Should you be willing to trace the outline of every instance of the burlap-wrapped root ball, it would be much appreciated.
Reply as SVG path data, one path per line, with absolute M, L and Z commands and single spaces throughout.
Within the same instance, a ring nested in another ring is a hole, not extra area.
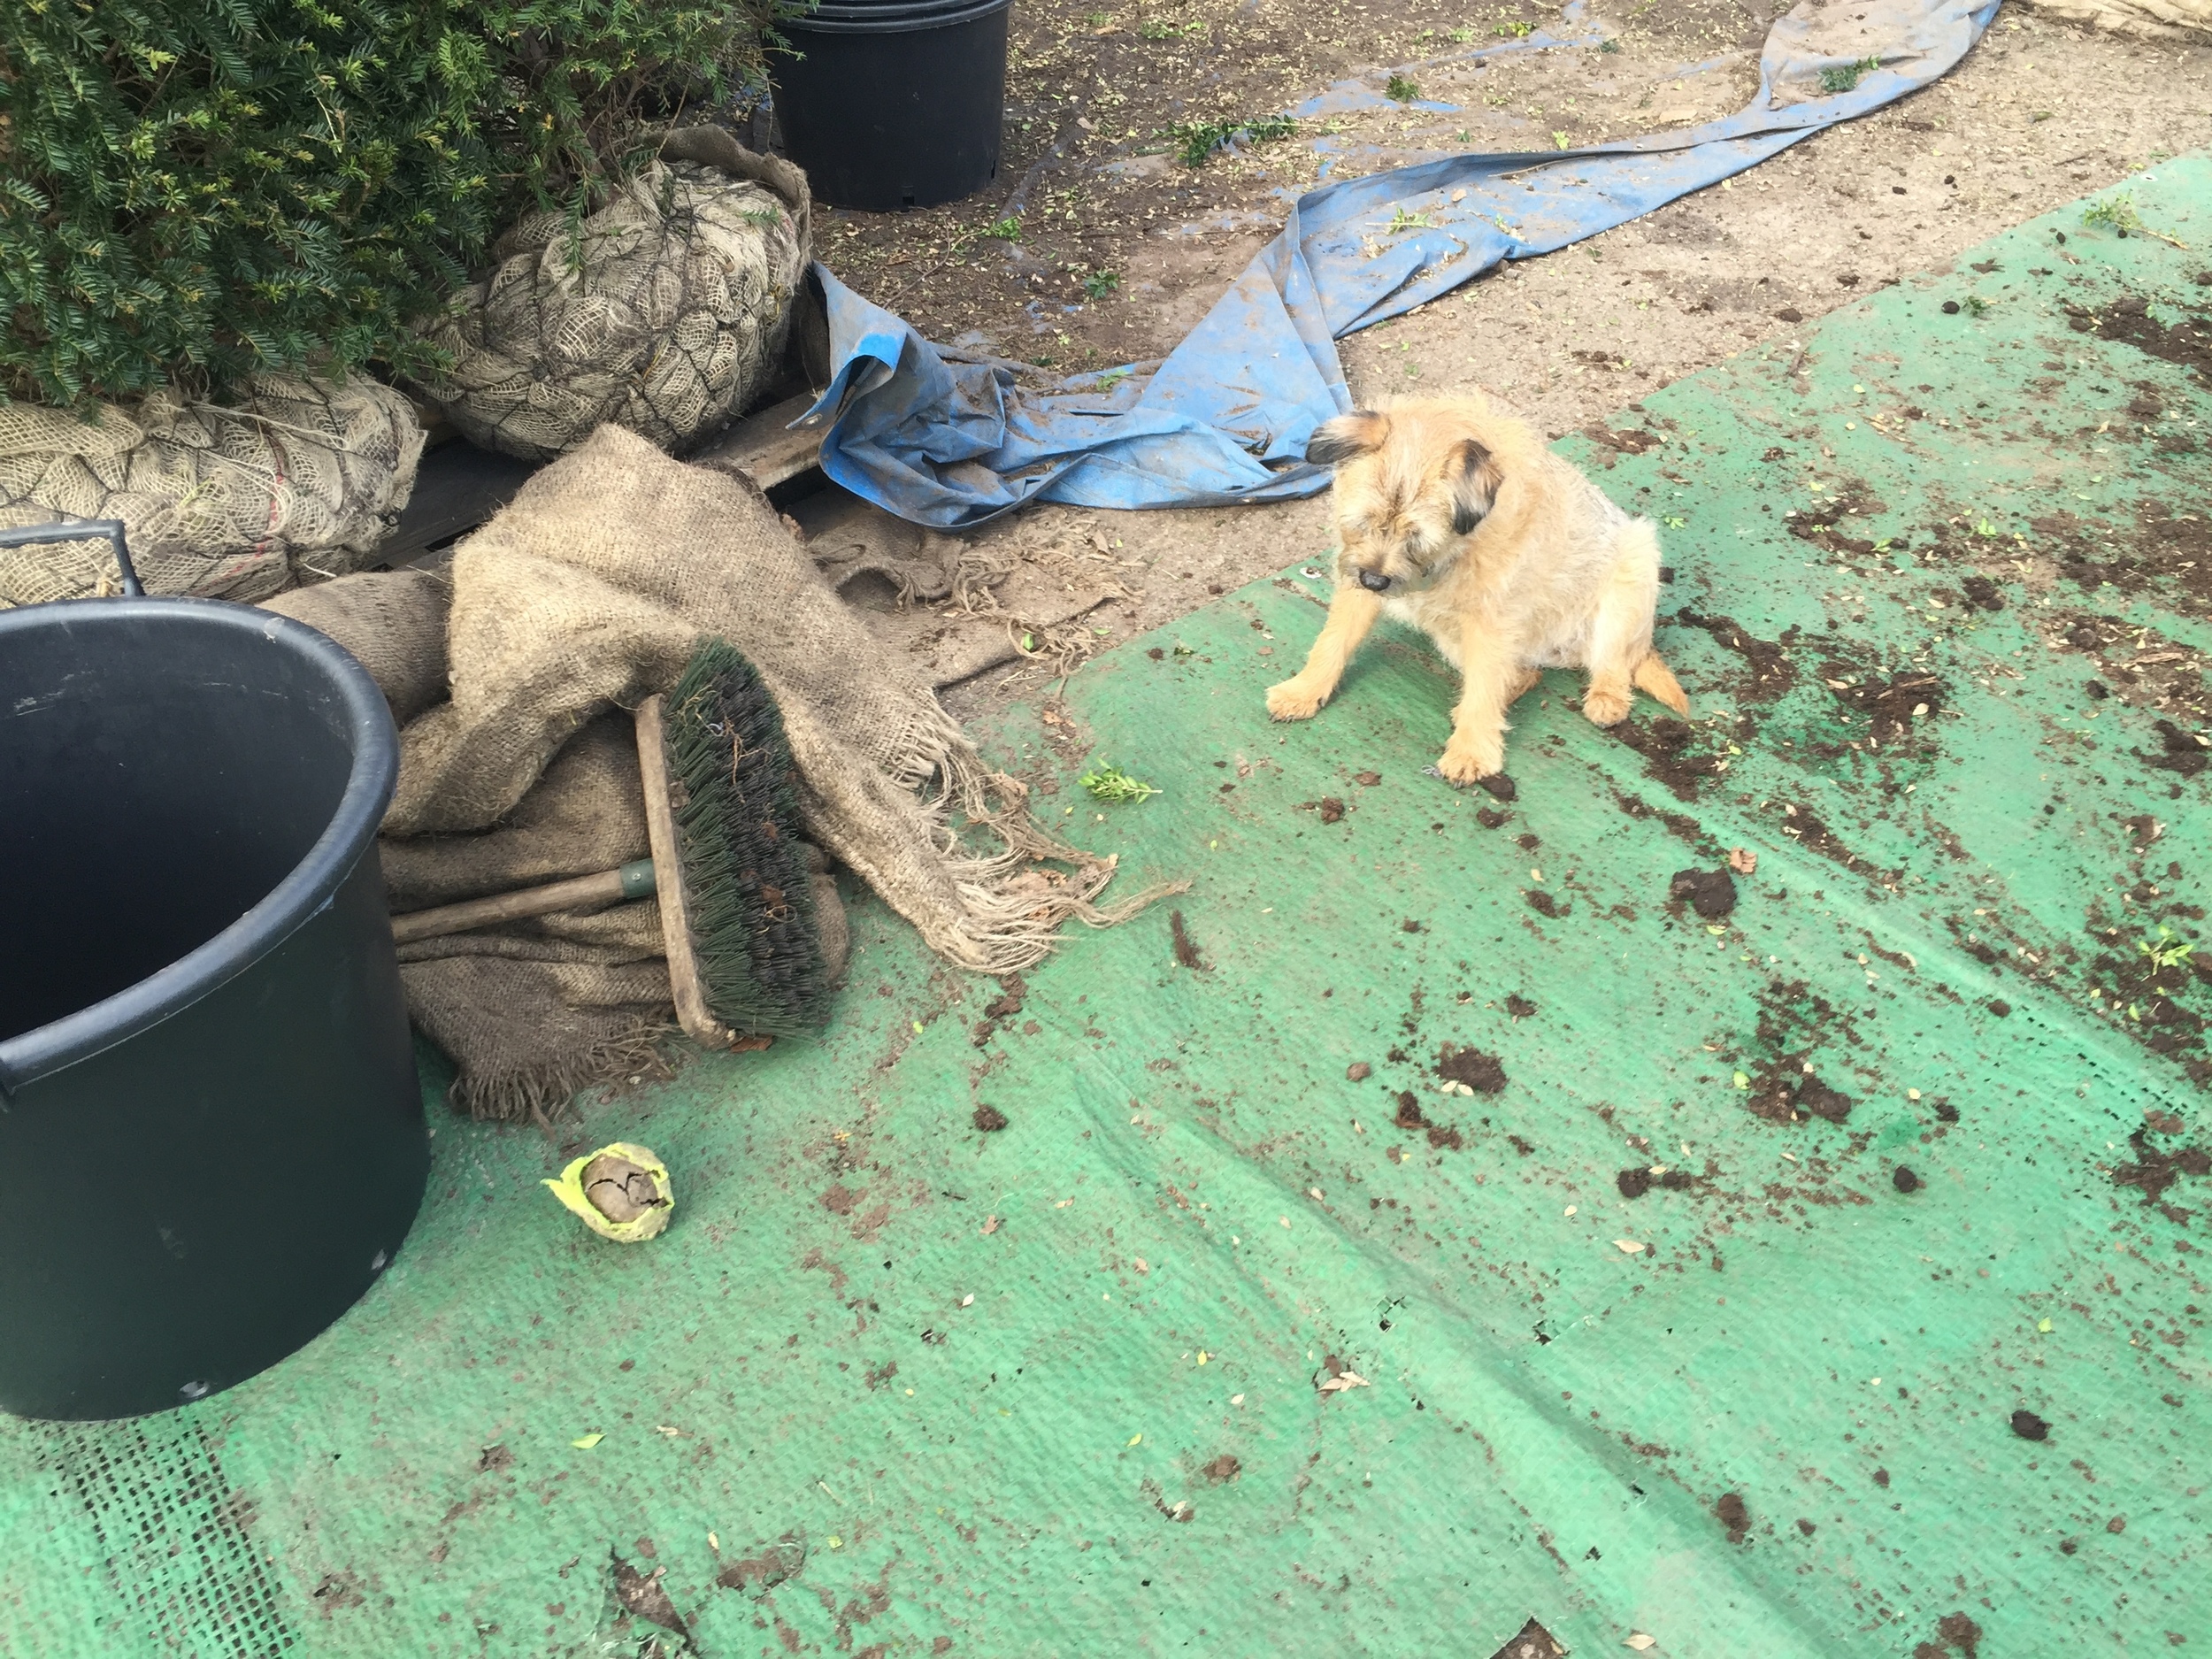
M 451 366 L 422 388 L 462 433 L 480 445 L 532 460 L 549 460 L 575 447 L 602 423 L 613 422 L 674 453 L 708 440 L 753 403 L 776 374 L 810 255 L 810 210 L 803 174 L 787 163 L 747 152 L 720 128 L 694 127 L 670 135 L 657 160 L 576 228 L 562 215 L 532 215 L 501 238 L 495 271 L 457 297 L 426 336 L 451 355 Z
M 338 383 L 298 374 L 257 375 L 232 403 L 196 402 L 160 391 L 129 407 L 104 407 L 95 419 L 27 404 L 0 404 L 0 526 L 30 526 L 66 518 L 121 519 L 134 563 L 150 593 L 258 601 L 303 580 L 346 573 L 367 562 L 410 498 L 425 437 L 404 396 L 359 373 Z M 107 543 L 78 540 L 0 550 L 0 608 L 117 591 L 115 558 Z

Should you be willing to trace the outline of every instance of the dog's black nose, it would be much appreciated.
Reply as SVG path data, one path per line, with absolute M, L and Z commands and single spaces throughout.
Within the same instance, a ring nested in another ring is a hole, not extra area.
M 1384 592 L 1390 587 L 1392 580 L 1389 576 L 1372 570 L 1361 570 L 1358 574 L 1358 579 L 1362 586 L 1371 591 L 1377 593 Z

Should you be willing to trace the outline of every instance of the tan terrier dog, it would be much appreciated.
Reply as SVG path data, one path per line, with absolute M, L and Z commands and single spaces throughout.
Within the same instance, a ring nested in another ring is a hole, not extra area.
M 1336 467 L 1333 502 L 1340 541 L 1334 595 L 1325 623 L 1299 674 L 1269 689 L 1266 707 L 1276 720 L 1310 719 L 1334 693 L 1352 655 L 1381 614 L 1422 628 L 1463 678 L 1440 772 L 1463 785 L 1503 772 L 1507 708 L 1553 666 L 1587 670 L 1583 713 L 1601 727 L 1624 718 L 1636 686 L 1681 715 L 1689 713 L 1686 694 L 1651 646 L 1661 555 L 1651 522 L 1627 515 L 1575 468 L 1552 453 L 1534 429 L 1478 396 L 1399 400 L 1331 419 L 1315 431 L 1306 458 Z

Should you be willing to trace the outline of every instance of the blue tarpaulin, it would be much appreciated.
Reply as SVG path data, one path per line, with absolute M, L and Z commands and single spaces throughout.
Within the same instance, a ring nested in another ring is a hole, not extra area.
M 816 266 L 828 303 L 833 379 L 803 422 L 828 423 L 820 455 L 829 478 L 905 519 L 940 528 L 968 528 L 1033 499 L 1119 510 L 1284 499 L 1318 492 L 1328 476 L 1302 458 L 1313 428 L 1351 405 L 1334 341 L 1443 295 L 1505 260 L 1552 252 L 1745 170 L 1823 128 L 1880 107 L 1949 72 L 1992 21 L 2001 0 L 1871 0 L 1856 11 L 1812 2 L 1776 21 L 1763 49 L 1759 93 L 1742 111 L 1689 130 L 1568 151 L 1459 155 L 1313 188 L 1293 204 L 1283 229 L 1167 358 L 1151 368 L 1078 375 L 1041 392 L 1010 365 L 936 346 Z

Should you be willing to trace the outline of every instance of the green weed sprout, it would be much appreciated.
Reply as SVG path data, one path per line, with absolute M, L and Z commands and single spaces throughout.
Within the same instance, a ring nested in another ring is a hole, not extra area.
M 2120 238 L 2134 233 L 2164 242 L 2176 248 L 2185 250 L 2186 245 L 2177 238 L 2150 227 L 2141 219 L 2130 192 L 2123 191 L 2084 209 L 2082 221 L 2085 226 L 2108 229 Z
M 1864 74 L 1880 68 L 1879 58 L 1870 56 L 1850 65 L 1828 68 L 1821 72 L 1820 81 L 1824 92 L 1832 95 L 1848 92 L 1856 88 Z
M 2190 962 L 2193 950 L 2193 942 L 2179 939 L 2167 924 L 2160 924 L 2154 937 L 2139 941 L 2138 950 L 2150 962 L 2154 972 L 2185 965 Z
M 1393 100 L 1402 104 L 1417 100 L 1420 96 L 1419 88 L 1414 81 L 1402 74 L 1394 73 L 1387 80 L 1385 89 L 1386 96 Z
M 1138 803 L 1161 792 L 1157 787 L 1131 776 L 1118 767 L 1102 761 L 1079 779 L 1080 786 L 1095 799 L 1114 803 Z

